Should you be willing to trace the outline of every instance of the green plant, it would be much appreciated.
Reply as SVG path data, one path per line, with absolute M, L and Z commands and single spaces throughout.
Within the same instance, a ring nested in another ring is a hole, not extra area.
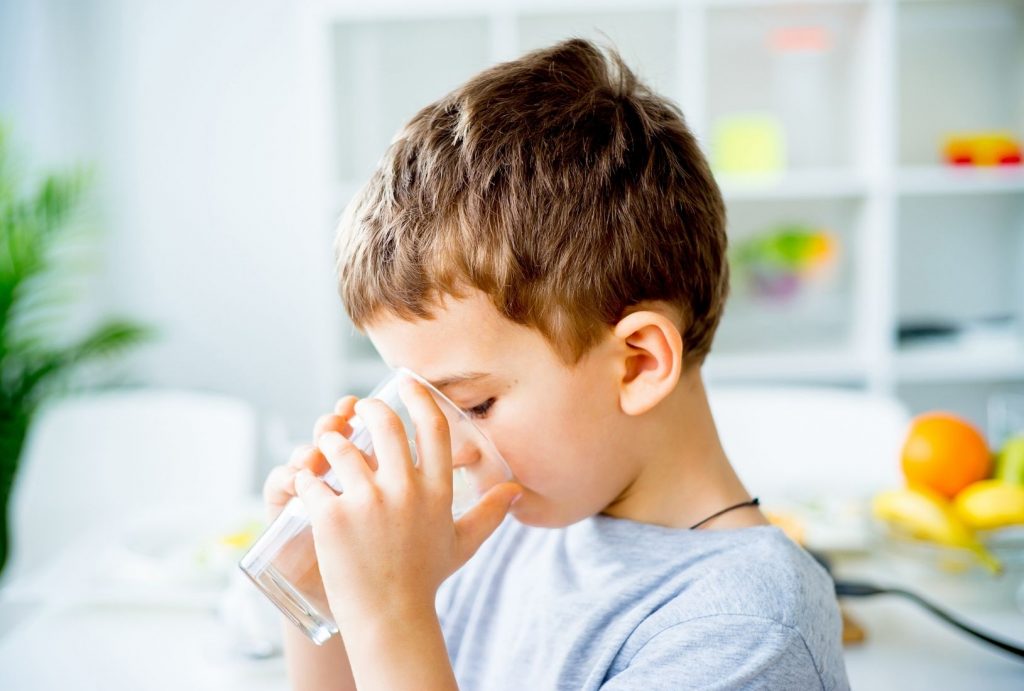
M 77 271 L 68 260 L 68 250 L 87 235 L 89 229 L 75 220 L 88 185 L 88 177 L 79 171 L 44 176 L 31 191 L 16 169 L 6 130 L 0 126 L 0 574 L 6 564 L 10 549 L 9 505 L 19 461 L 33 419 L 43 402 L 67 389 L 73 372 L 88 362 L 120 353 L 149 336 L 146 328 L 125 320 L 113 319 L 105 321 L 78 338 L 56 338 L 76 294 L 72 283 Z

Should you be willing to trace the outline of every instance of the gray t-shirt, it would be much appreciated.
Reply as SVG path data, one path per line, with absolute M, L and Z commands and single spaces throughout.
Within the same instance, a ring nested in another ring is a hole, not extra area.
M 437 593 L 437 609 L 456 677 L 463 691 L 533 690 L 783 689 L 849 689 L 841 647 L 841 620 L 830 577 L 814 559 L 775 527 L 764 526 L 725 530 L 682 530 L 597 515 L 562 529 L 528 528 L 509 516 L 464 567 L 445 581 Z

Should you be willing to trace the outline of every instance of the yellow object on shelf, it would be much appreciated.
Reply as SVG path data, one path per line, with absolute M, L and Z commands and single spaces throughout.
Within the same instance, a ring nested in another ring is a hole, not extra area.
M 1008 131 L 991 131 L 989 132 L 967 132 L 947 135 L 944 140 L 943 151 L 944 160 L 951 165 L 976 166 L 1021 165 L 1021 143 Z
M 782 127 L 777 118 L 766 114 L 731 115 L 719 119 L 715 125 L 713 139 L 713 166 L 717 172 L 734 174 L 773 173 L 781 172 L 785 164 L 785 141 Z

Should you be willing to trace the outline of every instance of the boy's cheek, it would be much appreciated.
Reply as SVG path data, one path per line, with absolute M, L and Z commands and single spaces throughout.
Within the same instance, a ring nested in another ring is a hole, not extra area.
M 488 431 L 488 435 L 506 462 L 515 480 L 521 484 L 529 491 L 542 491 L 545 469 L 551 469 L 551 463 L 545 460 L 545 455 L 548 451 L 547 446 L 546 432 L 525 427 L 516 430 L 508 429 Z
M 500 412 L 480 426 L 505 459 L 513 475 L 536 499 L 560 494 L 573 473 L 573 466 L 578 464 L 577 455 L 589 448 L 601 445 L 602 430 L 591 429 L 593 412 L 578 403 L 566 407 L 567 401 L 547 397 L 538 405 L 536 400 L 504 400 Z M 529 493 L 523 499 L 531 499 Z

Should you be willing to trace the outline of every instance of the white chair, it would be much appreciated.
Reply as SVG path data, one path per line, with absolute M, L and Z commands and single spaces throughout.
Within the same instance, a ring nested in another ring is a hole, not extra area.
M 899 451 L 910 417 L 905 407 L 895 398 L 836 388 L 709 385 L 708 398 L 724 449 L 750 492 L 761 497 L 765 502 L 796 500 L 825 496 L 835 499 L 863 498 L 883 487 L 901 484 Z
M 239 504 L 252 494 L 256 457 L 256 419 L 248 403 L 222 395 L 178 390 L 141 389 L 92 393 L 61 400 L 43 410 L 33 426 L 15 482 L 11 506 L 12 552 L 2 580 L 7 583 L 40 567 L 84 534 L 123 526 L 124 521 L 143 512 L 170 510 L 187 512 Z

